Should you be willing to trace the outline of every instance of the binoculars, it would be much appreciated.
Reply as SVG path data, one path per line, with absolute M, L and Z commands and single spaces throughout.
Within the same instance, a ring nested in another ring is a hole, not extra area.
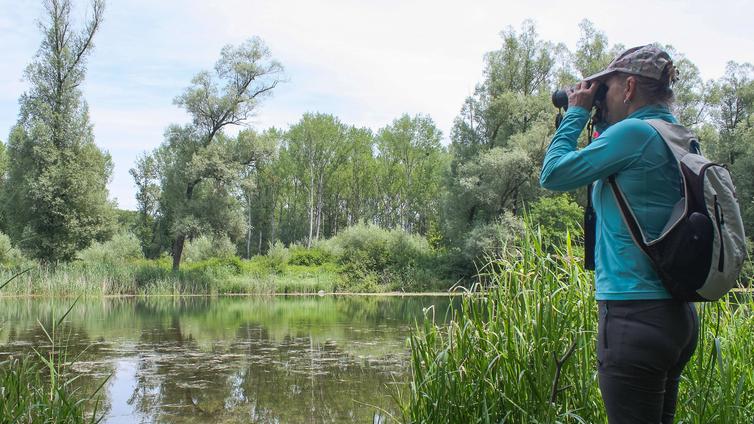
M 567 110 L 568 106 L 568 95 L 566 89 L 561 89 L 554 91 L 551 98 L 553 105 L 557 108 Z M 592 108 L 599 106 L 599 104 L 605 100 L 607 89 L 606 85 L 601 83 L 597 90 L 595 94 L 593 103 Z

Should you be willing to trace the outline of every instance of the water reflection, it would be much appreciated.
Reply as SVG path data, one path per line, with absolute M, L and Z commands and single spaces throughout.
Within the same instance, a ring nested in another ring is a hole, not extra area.
M 330 297 L 196 298 L 102 299 L 80 302 L 57 333 L 66 339 L 69 358 L 84 352 L 72 370 L 84 376 L 77 381 L 84 390 L 92 389 L 109 376 L 103 396 L 107 422 L 218 422 L 297 423 L 385 422 L 382 411 L 395 412 L 390 392 L 405 382 L 408 370 L 406 338 L 415 320 L 422 318 L 422 309 L 434 304 L 437 311 L 446 311 L 449 298 Z M 36 347 L 51 348 L 36 319 L 47 325 L 66 310 L 71 301 L 61 300 L 1 299 L 0 304 L 0 359 Z

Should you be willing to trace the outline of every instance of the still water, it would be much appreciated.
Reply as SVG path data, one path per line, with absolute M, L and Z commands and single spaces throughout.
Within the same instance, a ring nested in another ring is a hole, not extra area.
M 410 371 L 407 338 L 416 321 L 421 320 L 425 309 L 434 306 L 436 320 L 442 321 L 451 301 L 448 297 L 329 297 L 245 297 L 129 298 L 82 300 L 75 305 L 61 327 L 56 330 L 56 336 L 67 348 L 67 358 L 79 357 L 71 366 L 72 373 L 82 376 L 77 382 L 82 390 L 93 390 L 107 378 L 101 394 L 106 423 L 163 422 L 174 423 L 224 422 L 279 423 L 384 423 L 385 412 L 396 413 L 391 395 L 405 386 Z M 9 356 L 31 351 L 32 346 L 48 351 L 51 345 L 40 324 L 49 328 L 71 305 L 73 299 L 0 299 L 0 361 Z

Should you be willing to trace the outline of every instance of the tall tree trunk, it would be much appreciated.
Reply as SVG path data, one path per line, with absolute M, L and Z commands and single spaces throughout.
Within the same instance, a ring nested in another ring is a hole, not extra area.
M 317 203 L 316 220 L 316 234 L 315 238 L 317 241 L 320 237 L 320 233 L 322 218 L 323 196 L 323 172 L 318 177 Z
M 281 203 L 277 206 L 279 207 L 278 214 L 277 223 L 275 219 L 274 209 L 276 205 L 273 203 L 272 207 L 273 211 L 271 214 L 271 225 L 272 227 L 270 233 L 271 234 L 270 241 L 277 241 L 277 228 L 282 225 L 282 216 L 284 212 L 283 202 L 278 202 Z M 282 234 L 282 229 L 281 232 Z
M 287 235 L 289 240 L 295 241 L 299 240 L 298 235 L 298 227 L 293 224 L 298 222 L 297 218 L 298 192 L 299 185 L 300 181 L 298 178 L 294 178 L 293 195 L 291 196 L 288 192 L 288 202 L 291 207 L 290 213 L 288 215 L 288 223 L 287 227 L 289 230 Z
M 185 242 L 185 238 L 186 238 L 184 234 L 179 234 L 176 238 L 173 245 L 173 262 L 172 267 L 173 271 L 178 271 L 180 266 L 182 253 L 184 246 Z
M 246 256 L 246 260 L 251 258 L 250 253 L 251 237 L 253 228 L 252 223 L 251 199 L 250 194 L 247 197 L 248 216 L 247 229 Z
M 182 253 L 185 243 L 186 235 L 181 231 L 176 237 L 176 239 L 173 245 L 173 264 L 172 268 L 174 272 L 179 270 L 182 257 Z M 187 201 L 191 202 L 193 195 L 193 191 L 196 184 L 198 184 L 199 180 L 195 180 L 188 184 L 185 197 Z
M 307 248 L 310 248 L 312 243 L 313 230 L 314 220 L 314 173 L 313 167 L 310 176 L 309 199 L 309 233 L 307 241 Z

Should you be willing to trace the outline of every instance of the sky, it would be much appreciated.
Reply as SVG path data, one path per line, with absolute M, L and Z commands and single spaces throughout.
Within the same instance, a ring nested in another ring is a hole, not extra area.
M 136 209 L 135 188 L 128 172 L 137 156 L 160 145 L 167 125 L 189 123 L 189 116 L 172 102 L 188 86 L 193 75 L 212 68 L 223 45 L 238 44 L 253 36 L 260 36 L 271 50 L 272 56 L 284 65 L 286 80 L 262 104 L 247 125 L 260 130 L 270 127 L 287 128 L 307 112 L 331 113 L 347 124 L 379 130 L 404 113 L 430 115 L 442 131 L 447 144 L 453 120 L 482 77 L 484 53 L 500 48 L 500 32 L 510 26 L 517 30 L 525 19 L 533 19 L 541 39 L 564 44 L 573 52 L 579 36 L 578 23 L 586 18 L 607 35 L 610 44 L 638 45 L 656 42 L 672 45 L 698 66 L 704 80 L 721 77 L 729 60 L 754 63 L 754 2 L 747 0 L 637 0 L 633 1 L 483 0 L 448 1 L 438 0 L 266 0 L 108 0 L 102 28 L 95 37 L 95 48 L 90 56 L 83 94 L 89 105 L 97 145 L 111 154 L 115 165 L 109 193 L 122 209 Z M 37 23 L 43 14 L 42 1 L 0 0 L 0 140 L 5 141 L 18 116 L 18 98 L 28 88 L 22 73 L 38 49 L 41 39 Z M 75 0 L 74 21 L 80 25 L 84 20 L 87 1 Z

